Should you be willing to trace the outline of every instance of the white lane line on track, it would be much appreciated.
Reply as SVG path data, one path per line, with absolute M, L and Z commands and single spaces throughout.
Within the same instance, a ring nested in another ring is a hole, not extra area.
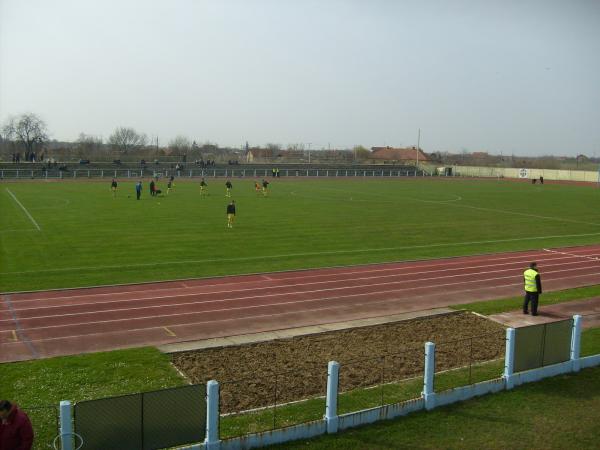
M 35 330 L 61 328 L 67 328 L 76 326 L 113 323 L 127 321 L 134 321 L 161 318 L 185 316 L 189 314 L 203 314 L 239 310 L 287 305 L 329 300 L 342 299 L 359 296 L 380 294 L 395 293 L 417 290 L 423 290 L 422 286 L 411 287 L 379 291 L 331 297 L 323 297 L 315 299 L 300 300 L 259 305 L 250 305 L 238 307 L 234 307 L 203 311 L 192 313 L 188 312 L 156 315 L 138 317 L 113 319 L 64 324 L 60 325 L 50 325 L 39 327 L 25 327 L 28 332 Z M 484 286 L 486 282 L 507 279 L 514 279 L 513 275 L 508 276 L 498 277 L 484 279 L 438 284 L 428 286 L 431 288 L 436 288 L 477 283 Z M 260 295 L 221 300 L 210 300 L 198 303 L 221 303 L 234 300 L 243 300 L 278 296 L 291 294 L 269 294 L 265 295 Z M 572 271 L 576 269 L 567 269 L 548 272 L 545 275 Z M 340 289 L 329 289 L 325 290 L 308 291 L 299 294 L 306 294 Z M 600 272 L 589 274 L 581 274 L 580 277 L 585 276 L 600 275 Z M 398 284 L 398 282 L 377 284 L 382 285 Z M 76 313 L 71 315 L 84 314 L 96 314 L 94 313 Z M 349 289 L 355 289 L 358 287 L 352 287 Z M 59 316 L 66 316 L 66 314 L 62 314 Z M 367 288 L 373 285 L 366 285 Z M 572 278 L 578 277 L 576 274 Z M 56 316 L 46 316 L 51 318 Z
M 41 231 L 41 228 L 29 212 L 17 198 L 7 187 L 6 190 L 8 193 L 19 206 L 31 221 L 37 229 L 39 231 Z
M 369 266 L 352 266 L 347 269 L 341 268 L 315 270 L 320 273 L 312 274 L 310 269 L 299 272 L 290 271 L 300 275 L 302 280 L 314 278 L 333 277 L 359 274 L 378 273 L 389 271 L 398 271 L 425 268 L 446 267 L 437 271 L 457 270 L 465 267 L 461 266 L 454 268 L 449 266 L 465 264 L 464 259 L 480 260 L 482 255 L 447 259 L 431 264 L 434 260 L 427 260 L 416 262 L 385 263 L 381 265 Z M 105 292 L 107 293 L 97 293 L 91 292 L 82 294 L 26 299 L 14 299 L 12 303 L 21 304 L 29 302 L 48 301 L 78 298 L 142 294 L 146 292 L 156 292 L 163 291 L 176 292 L 183 288 L 170 286 L 159 288 L 164 283 L 158 283 L 158 287 L 150 283 L 150 289 L 145 289 Z M 544 252 L 539 250 L 528 252 L 520 252 L 516 255 L 501 257 L 494 257 L 494 255 L 485 255 L 483 263 L 490 263 L 495 266 L 522 263 L 529 263 L 531 259 L 535 259 L 539 262 L 545 262 L 571 258 L 575 256 L 552 258 L 546 257 Z M 260 280 L 249 280 L 241 279 L 237 276 L 232 276 L 237 279 L 227 283 L 219 283 L 190 285 L 189 289 L 216 287 L 220 286 L 241 285 L 248 283 L 258 283 Z M 300 276 L 286 277 L 278 277 L 278 275 L 285 275 L 290 272 L 271 273 L 271 278 L 276 282 L 291 280 L 297 280 Z M 600 247 L 589 248 L 585 247 L 585 251 L 600 251 Z M 490 264 L 480 264 L 475 266 L 468 266 L 473 268 L 489 266 Z M 79 291 L 75 289 L 63 291 L 67 293 L 75 293 Z M 511 263 L 495 263 L 499 261 L 509 261 L 518 260 Z M 216 291 L 212 293 L 236 291 L 241 289 L 234 289 L 229 291 Z M 335 272 L 323 273 L 323 270 L 336 270 Z M 311 283 L 299 283 L 296 285 L 309 284 Z M 48 291 L 41 291 L 38 293 L 43 294 Z M 131 285 L 124 285 L 125 289 Z M 369 270 L 364 270 L 370 267 L 374 267 Z M 262 277 L 264 274 L 256 274 Z M 81 288 L 86 291 L 89 289 Z M 332 280 L 324 280 L 327 282 Z
M 542 249 L 546 252 L 552 253 L 555 254 L 566 255 L 572 257 L 583 258 L 589 260 L 596 261 L 600 261 L 600 258 L 594 255 L 582 255 L 565 252 L 562 252 L 550 249 Z
M 361 274 L 424 268 L 446 267 L 466 263 L 455 259 L 446 259 L 436 264 L 427 263 L 437 260 L 423 260 L 418 263 L 412 262 L 382 263 L 382 265 L 351 266 L 347 269 L 352 271 L 337 272 L 346 269 L 338 268 L 306 269 L 299 272 L 292 271 L 288 272 L 276 272 L 271 274 L 272 281 L 278 281 L 296 280 L 300 276 L 288 277 L 278 277 L 278 275 L 284 275 L 291 272 L 299 274 L 303 280 L 314 278 L 330 277 L 335 276 Z M 65 299 L 135 294 L 148 292 L 167 291 L 173 292 L 181 288 L 171 286 L 159 288 L 162 282 L 157 285 L 149 284 L 151 288 L 131 291 L 127 290 L 115 292 L 78 294 L 53 297 L 46 297 L 18 300 L 12 300 L 19 304 L 27 302 L 49 301 L 59 299 Z M 192 285 L 186 285 L 186 289 L 203 288 L 219 286 L 236 285 L 259 282 L 259 280 L 237 279 L 227 283 L 219 283 Z M 516 259 L 520 260 L 525 257 L 541 256 L 540 249 L 529 252 L 524 252 L 514 256 L 495 258 L 490 258 L 486 255 L 486 262 L 511 260 Z M 458 258 L 481 259 L 481 256 L 467 256 Z M 250 277 L 254 275 L 240 275 L 233 278 Z M 442 269 L 438 270 L 457 270 L 463 267 Z M 66 293 L 77 292 L 77 289 L 63 291 Z M 322 273 L 327 270 L 336 270 L 336 272 Z M 314 270 L 321 273 L 313 274 L 309 273 Z M 79 288 L 83 291 L 95 288 Z M 375 267 L 371 270 L 362 270 L 369 267 Z M 42 294 L 49 291 L 38 291 Z M 132 285 L 124 285 L 125 289 Z M 181 282 L 176 279 L 171 282 Z M 102 288 L 111 288 L 111 286 L 105 286 Z M 485 266 L 470 266 L 472 267 L 486 267 Z M 546 261 L 553 261 L 549 257 Z M 263 277 L 263 274 L 255 274 Z M 508 263 L 498 264 L 503 265 Z
M 329 310 L 368 305 L 397 302 L 406 299 L 386 299 L 377 301 L 370 301 L 363 303 L 357 303 L 353 304 L 294 311 L 289 311 L 277 314 L 265 314 L 232 318 L 169 325 L 172 328 L 183 326 L 193 326 L 221 322 L 227 322 L 239 320 L 247 320 L 296 314 Z M 108 334 L 119 334 L 158 329 L 162 329 L 163 324 L 158 326 L 112 331 L 107 333 L 101 332 L 79 335 L 64 336 L 49 338 L 35 339 L 31 339 L 32 342 L 39 342 L 52 341 L 64 339 L 71 339 L 87 337 L 98 335 L 99 336 L 104 336 Z M 447 291 L 440 293 L 429 293 L 426 295 L 411 297 L 410 300 L 422 298 L 427 298 L 433 296 L 449 294 Z M 457 294 L 483 290 L 480 286 L 471 289 L 467 289 L 449 292 L 452 294 Z M 495 286 L 491 287 L 495 289 L 523 285 L 519 282 L 503 285 Z M 556 278 L 549 281 L 556 281 L 581 277 L 586 275 L 577 275 L 561 278 Z M 3 342 L 0 346 L 14 344 L 11 342 Z
M 564 238 L 581 237 L 600 236 L 600 232 L 595 233 L 570 234 L 560 235 L 534 236 L 519 238 L 512 238 L 493 240 L 472 241 L 430 244 L 407 246 L 344 250 L 333 250 L 329 251 L 296 253 L 273 255 L 261 255 L 245 257 L 231 258 L 221 258 L 190 260 L 183 260 L 164 262 L 95 266 L 76 267 L 6 272 L 0 272 L 0 275 L 14 275 L 36 273 L 34 274 L 92 270 L 120 269 L 150 267 L 158 267 L 168 265 L 193 264 L 244 261 L 250 261 L 276 259 L 296 257 L 305 257 L 343 254 L 366 253 L 418 249 L 451 247 L 502 243 Z
M 529 262 L 529 258 L 514 262 L 490 264 L 423 271 L 406 273 L 397 273 L 364 277 L 355 277 L 350 280 L 346 279 L 317 281 L 309 282 L 288 284 L 276 286 L 265 286 L 204 292 L 189 292 L 188 288 L 182 293 L 175 293 L 175 288 L 167 289 L 170 293 L 166 295 L 154 295 L 146 297 L 138 297 L 121 299 L 112 299 L 108 301 L 46 305 L 42 304 L 48 301 L 57 300 L 103 296 L 110 296 L 114 298 L 115 293 L 100 294 L 88 294 L 80 296 L 56 297 L 49 299 L 32 299 L 19 301 L 18 306 L 33 302 L 35 306 L 16 307 L 16 311 L 22 311 L 42 309 L 71 307 L 117 303 L 126 303 L 167 298 L 171 299 L 185 297 L 225 294 L 250 291 L 258 291 L 290 288 L 323 284 L 341 283 L 350 281 L 367 280 L 396 277 L 419 275 L 469 269 L 481 269 L 493 267 L 497 270 L 489 271 L 470 272 L 452 275 L 444 275 L 437 277 L 403 280 L 403 282 L 411 282 L 433 280 L 490 273 L 506 272 L 520 269 L 518 268 L 499 269 L 500 266 L 519 264 L 524 265 Z M 580 260 L 555 264 L 546 263 L 573 259 L 573 256 L 562 256 L 557 258 L 537 259 L 546 267 L 573 265 L 580 264 Z M 291 295 L 306 292 L 314 292 L 341 289 L 347 288 L 345 287 L 318 290 L 290 292 L 270 295 Z M 155 292 L 157 290 L 146 290 L 144 291 L 137 291 L 134 293 Z M 122 292 L 117 295 L 131 295 L 133 292 Z M 378 286 L 372 283 L 356 287 Z M 380 271 L 370 271 L 376 273 Z

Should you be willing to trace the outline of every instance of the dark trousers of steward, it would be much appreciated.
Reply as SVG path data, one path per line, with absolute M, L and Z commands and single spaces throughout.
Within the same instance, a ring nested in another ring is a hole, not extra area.
M 531 311 L 532 315 L 538 315 L 538 310 L 539 292 L 528 292 L 526 291 L 524 299 L 523 308 L 523 313 L 528 315 L 528 306 L 531 301 Z

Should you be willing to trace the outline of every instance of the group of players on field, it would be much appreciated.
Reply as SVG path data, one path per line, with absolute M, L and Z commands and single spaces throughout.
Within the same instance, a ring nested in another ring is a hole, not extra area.
M 227 224 L 228 228 L 232 228 L 236 213 L 235 206 L 235 201 L 231 200 L 227 207 Z M 262 194 L 264 197 L 268 196 L 268 187 L 270 183 L 263 178 L 262 183 L 255 181 L 254 185 L 256 194 L 258 195 Z M 151 196 L 157 196 L 162 194 L 162 190 L 158 189 L 155 180 L 151 179 L 149 186 Z M 200 184 L 200 197 L 203 198 L 208 195 L 208 185 L 204 178 L 202 178 Z M 142 189 L 142 182 L 140 179 L 135 185 L 136 197 L 140 201 Z M 229 179 L 225 182 L 226 192 L 225 197 L 231 198 L 231 193 L 233 186 Z M 113 194 L 113 198 L 116 198 L 118 185 L 117 180 L 113 178 L 111 182 L 111 190 Z M 167 195 L 169 194 L 174 186 L 174 178 L 172 175 L 167 183 Z

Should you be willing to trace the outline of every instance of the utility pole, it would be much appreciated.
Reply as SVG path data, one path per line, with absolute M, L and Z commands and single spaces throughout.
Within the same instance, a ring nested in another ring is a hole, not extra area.
M 416 163 L 416 167 L 418 171 L 419 158 L 420 142 L 420 136 L 421 132 L 420 131 L 420 127 L 418 130 L 418 137 L 417 148 Z

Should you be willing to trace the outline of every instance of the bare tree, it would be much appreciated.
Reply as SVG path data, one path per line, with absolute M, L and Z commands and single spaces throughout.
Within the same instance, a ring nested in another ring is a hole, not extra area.
M 169 142 L 169 147 L 175 154 L 180 155 L 187 153 L 191 147 L 190 141 L 186 136 L 178 135 L 177 137 Z
M 272 143 L 267 143 L 265 147 L 267 149 L 271 150 L 275 153 L 281 151 L 281 146 L 280 144 Z
M 91 135 L 87 135 L 81 132 L 76 142 L 76 146 L 78 153 L 78 157 L 91 157 L 99 154 L 102 149 L 102 145 L 103 143 L 102 138 Z
M 127 127 L 118 127 L 108 139 L 108 143 L 120 152 L 124 154 L 133 149 L 136 149 L 143 146 L 147 143 L 147 136 L 144 134 L 138 134 L 133 128 Z
M 32 113 L 24 114 L 19 117 L 11 117 L 3 127 L 2 132 L 6 140 L 15 140 L 23 145 L 27 153 L 33 152 L 35 146 L 41 147 L 48 139 L 48 134 L 46 125 L 44 121 L 36 115 Z

